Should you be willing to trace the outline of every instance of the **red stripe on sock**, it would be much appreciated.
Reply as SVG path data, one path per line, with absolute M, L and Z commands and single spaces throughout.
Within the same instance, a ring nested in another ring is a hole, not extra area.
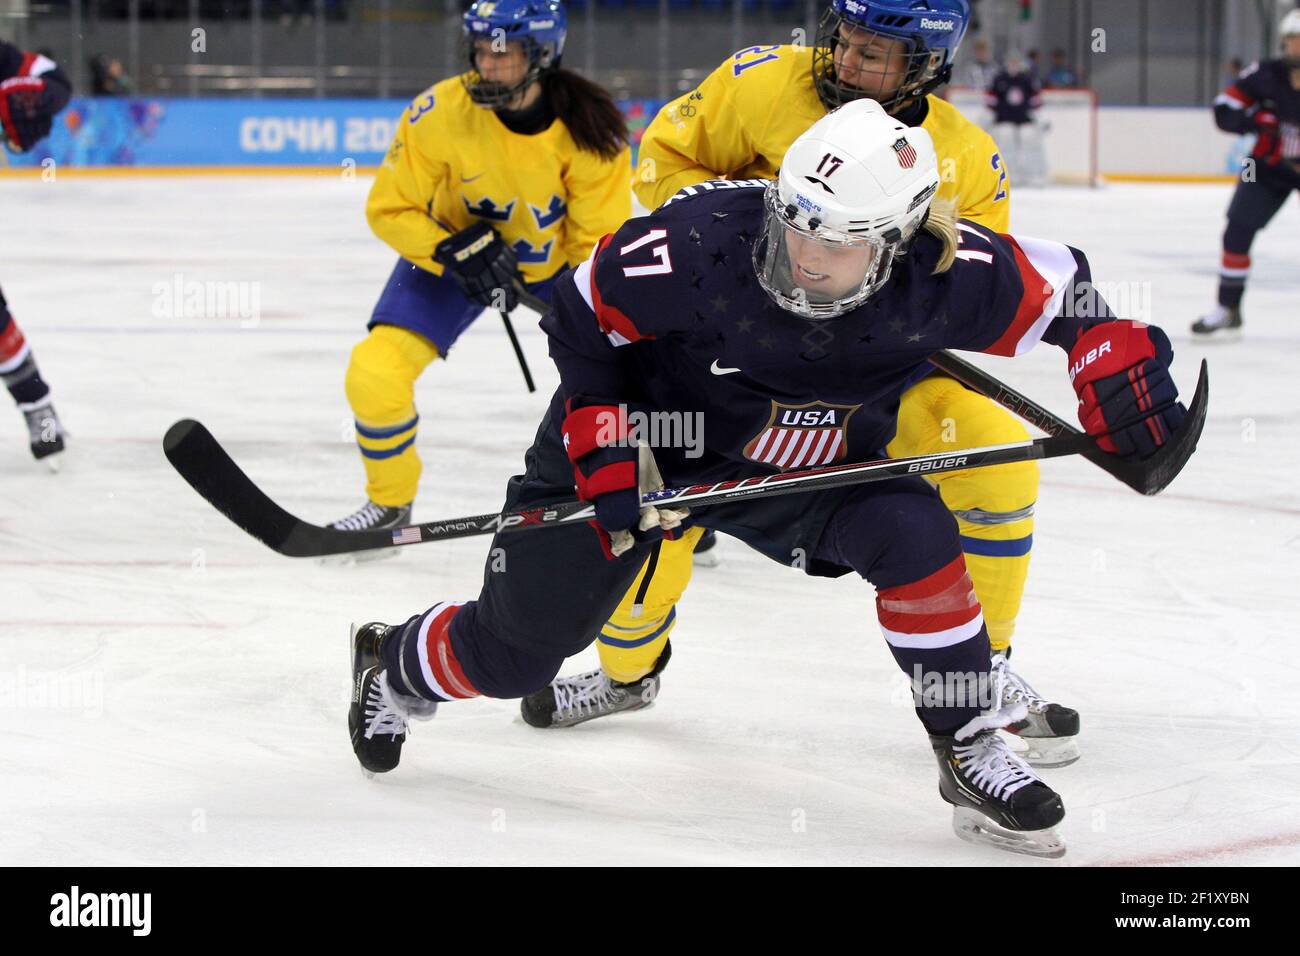
M 25 344 L 25 339 L 17 323 L 11 318 L 4 330 L 0 335 L 0 362 L 5 362 L 17 356 Z
M 442 689 L 453 696 L 462 699 L 479 696 L 479 692 L 467 678 L 452 649 L 449 630 L 451 620 L 459 610 L 458 606 L 445 609 L 430 623 L 425 649 L 430 668 Z

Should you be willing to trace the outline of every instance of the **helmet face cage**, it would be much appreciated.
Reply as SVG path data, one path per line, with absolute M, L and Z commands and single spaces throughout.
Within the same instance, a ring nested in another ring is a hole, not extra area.
M 475 32 L 467 29 L 462 32 L 461 44 L 462 54 L 470 69 L 461 80 L 472 101 L 477 105 L 493 109 L 505 107 L 533 83 L 558 64 L 558 59 L 550 55 L 548 50 L 528 36 L 511 36 L 508 32 L 498 33 L 495 38 L 489 31 Z M 479 73 L 475 57 L 475 42 L 486 38 L 496 43 L 504 42 L 522 44 L 528 59 L 528 68 L 523 77 L 518 83 L 511 85 L 485 80 Z
M 951 71 L 950 57 L 945 49 L 929 49 L 919 36 L 908 38 L 881 32 L 841 15 L 832 4 L 821 17 L 813 53 L 812 70 L 815 88 L 823 104 L 829 111 L 855 99 L 868 98 L 877 100 L 886 111 L 892 114 L 910 100 L 923 96 L 948 81 Z M 887 97 L 874 96 L 871 92 L 841 81 L 836 74 L 834 60 L 836 49 L 842 41 L 839 31 L 842 25 L 852 29 L 855 43 L 867 43 L 877 37 L 887 41 L 902 40 L 908 48 L 902 55 L 904 66 L 902 70 L 870 74 L 883 77 L 901 76 L 896 92 Z
M 797 206 L 782 199 L 778 181 L 772 181 L 764 193 L 765 223 L 763 235 L 753 248 L 753 262 L 759 285 L 783 309 L 811 319 L 822 320 L 842 315 L 861 305 L 888 280 L 894 259 L 902 245 L 902 241 L 891 243 L 874 236 L 857 236 L 824 229 L 814 216 L 805 226 L 798 223 Z M 864 255 L 861 277 L 855 275 L 847 287 L 831 292 L 804 289 L 795 279 L 795 267 L 788 240 L 793 233 L 803 242 L 821 246 L 834 256 L 841 256 L 852 250 Z
M 567 29 L 567 20 L 563 5 L 559 0 L 478 0 L 462 18 L 461 53 L 469 69 L 461 80 L 472 101 L 483 107 L 497 109 L 505 107 L 548 72 L 559 67 Z M 493 51 L 502 51 L 507 43 L 521 44 L 529 63 L 521 81 L 511 85 L 485 80 L 479 71 L 475 56 L 475 43 L 484 40 L 491 42 Z

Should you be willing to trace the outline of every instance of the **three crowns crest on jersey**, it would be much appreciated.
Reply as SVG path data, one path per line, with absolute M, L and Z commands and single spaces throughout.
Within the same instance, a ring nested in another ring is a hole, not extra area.
M 848 452 L 846 428 L 851 415 L 863 406 L 859 405 L 846 406 L 815 402 L 799 405 L 787 405 L 773 401 L 769 420 L 760 433 L 745 445 L 743 453 L 748 459 L 784 470 L 827 465 L 845 458 Z

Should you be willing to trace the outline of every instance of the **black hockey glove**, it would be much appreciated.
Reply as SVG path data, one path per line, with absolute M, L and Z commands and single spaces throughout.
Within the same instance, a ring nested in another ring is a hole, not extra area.
M 494 308 L 510 312 L 518 305 L 518 296 L 513 284 L 519 280 L 516 254 L 488 224 L 479 222 L 456 233 L 439 243 L 433 255 L 434 260 L 444 266 L 447 275 L 454 279 L 469 300 L 486 308 Z

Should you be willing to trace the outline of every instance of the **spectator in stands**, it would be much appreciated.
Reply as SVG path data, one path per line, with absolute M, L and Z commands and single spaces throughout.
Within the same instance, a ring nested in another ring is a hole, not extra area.
M 1031 49 L 1026 56 L 1026 62 L 1025 64 L 1028 75 L 1041 86 L 1043 74 L 1040 51 L 1036 49 Z
M 954 77 L 954 85 L 984 91 L 991 85 L 1000 68 L 992 57 L 988 41 L 982 37 L 974 41 L 972 47 L 973 59 L 967 60 L 958 67 Z
M 103 54 L 97 54 L 90 62 L 93 96 L 126 96 L 134 93 L 134 83 L 126 73 L 119 59 L 109 57 Z
M 1078 74 L 1067 64 L 1065 50 L 1058 48 L 1051 52 L 1051 68 L 1046 77 L 1044 86 L 1048 88 L 1073 88 L 1079 85 Z

